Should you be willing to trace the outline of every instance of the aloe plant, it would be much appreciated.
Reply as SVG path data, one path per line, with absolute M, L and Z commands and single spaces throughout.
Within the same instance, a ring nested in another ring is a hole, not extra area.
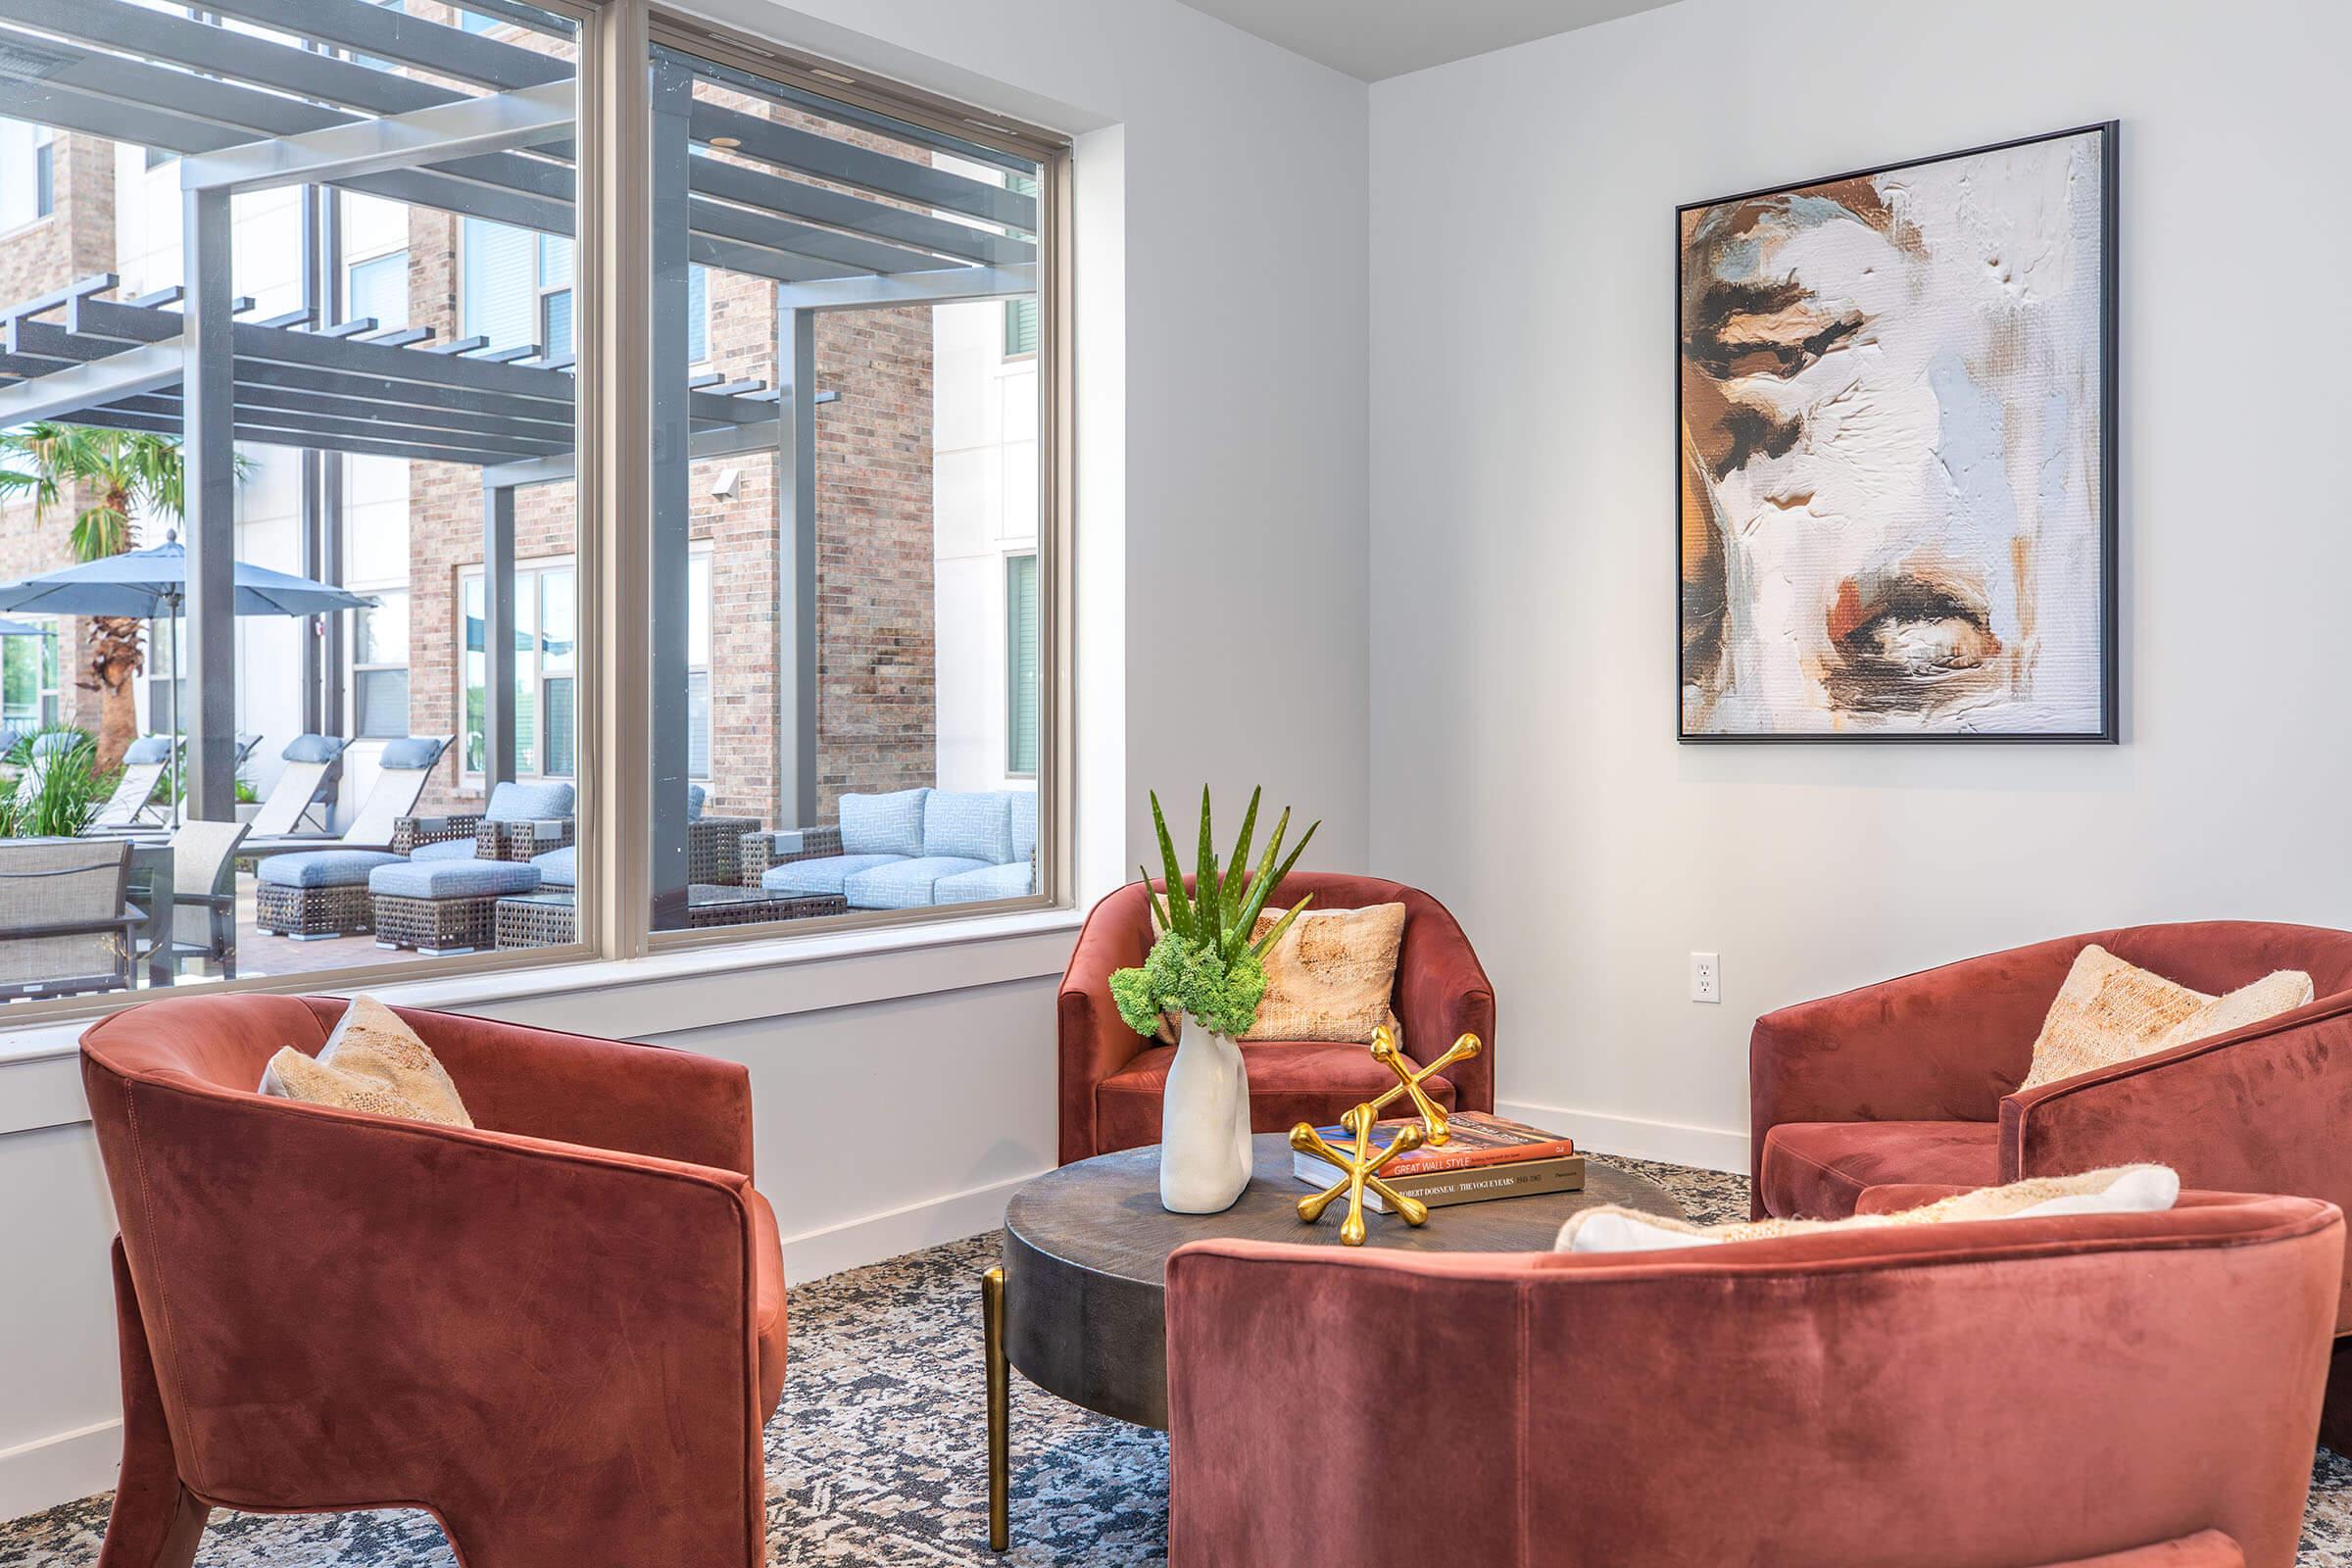
M 1311 824 L 1286 857 L 1282 854 L 1291 813 L 1287 807 L 1276 822 L 1253 871 L 1248 868 L 1263 789 L 1253 789 L 1234 849 L 1222 871 L 1216 855 L 1209 791 L 1202 790 L 1195 877 L 1188 893 L 1181 860 L 1155 793 L 1150 799 L 1163 867 L 1164 891 L 1152 888 L 1150 869 L 1139 867 L 1160 933 L 1143 965 L 1114 972 L 1109 985 L 1123 1019 L 1140 1034 L 1152 1035 L 1170 1013 L 1188 1013 L 1214 1033 L 1237 1037 L 1250 1027 L 1265 988 L 1262 957 L 1312 900 L 1304 897 L 1259 937 L 1252 934 L 1271 894 L 1289 874 L 1320 824 Z

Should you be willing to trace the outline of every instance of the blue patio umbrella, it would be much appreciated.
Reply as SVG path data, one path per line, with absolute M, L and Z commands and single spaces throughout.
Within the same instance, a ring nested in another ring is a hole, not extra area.
M 0 637 L 15 636 L 47 636 L 47 628 L 6 618 L 0 616 Z
M 171 620 L 173 658 L 172 694 L 172 796 L 178 801 L 177 624 L 185 602 L 186 553 L 172 533 L 164 544 L 85 563 L 0 585 L 0 611 L 70 615 Z M 376 605 L 376 600 L 339 587 L 238 562 L 232 563 L 233 612 L 236 615 L 307 615 Z

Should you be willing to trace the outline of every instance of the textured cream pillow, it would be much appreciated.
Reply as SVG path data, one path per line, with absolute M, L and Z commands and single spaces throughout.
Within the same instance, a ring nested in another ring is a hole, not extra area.
M 1253 1024 L 1242 1039 L 1368 1043 L 1390 1017 L 1396 962 L 1405 921 L 1405 906 L 1399 902 L 1353 909 L 1305 909 L 1263 956 L 1267 985 Z M 1261 938 L 1286 912 L 1269 908 L 1260 914 L 1251 940 Z
M 2031 1068 L 2020 1088 L 2027 1089 L 2239 1028 L 2310 1003 L 2314 985 L 2306 972 L 2279 970 L 2218 999 L 2187 988 L 2120 959 L 2094 944 L 2079 954 L 2035 1042 Z
M 1834 1231 L 2072 1214 L 2170 1210 L 2180 1194 L 2179 1174 L 2163 1165 L 2142 1164 L 2108 1168 L 2071 1177 L 2039 1177 L 1957 1195 L 1905 1211 L 1854 1215 L 1842 1220 L 1771 1219 L 1706 1227 L 1611 1205 L 1575 1214 L 1561 1227 L 1553 1250 L 1574 1252 L 1616 1252 L 1681 1249 Z
M 355 997 L 316 1058 L 291 1046 L 278 1051 L 267 1066 L 259 1089 L 262 1094 L 323 1105 L 470 1128 L 473 1124 L 450 1076 L 417 1035 L 388 1007 L 369 995 Z

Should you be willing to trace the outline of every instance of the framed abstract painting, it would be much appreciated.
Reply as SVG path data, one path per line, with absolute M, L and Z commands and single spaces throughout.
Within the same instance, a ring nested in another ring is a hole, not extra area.
M 2115 124 L 2108 123 L 1685 206 L 1678 210 L 1679 733 L 1683 741 L 1960 740 L 2114 742 L 2117 738 L 2116 300 Z

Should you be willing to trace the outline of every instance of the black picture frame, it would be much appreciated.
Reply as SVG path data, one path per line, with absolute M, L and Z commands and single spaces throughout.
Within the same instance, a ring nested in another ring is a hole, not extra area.
M 1674 698 L 1676 732 L 1681 745 L 1924 744 L 1929 745 L 2115 745 L 2121 743 L 2121 650 L 2119 542 L 2119 195 L 2117 175 L 2120 122 L 2112 119 L 1925 157 L 1917 157 L 1680 204 L 1674 211 L 1674 321 L 1677 514 L 1674 531 L 1677 650 Z M 1683 436 L 1685 414 L 1682 367 L 1686 338 L 1682 278 L 1684 219 L 1691 211 L 2085 135 L 2097 135 L 2101 170 L 2100 384 L 2100 725 L 2096 730 L 2077 732 L 1774 731 L 1744 734 L 1692 733 L 1683 711 L 1687 672 L 1681 635 L 1684 617 L 1681 478 L 1685 458 Z

